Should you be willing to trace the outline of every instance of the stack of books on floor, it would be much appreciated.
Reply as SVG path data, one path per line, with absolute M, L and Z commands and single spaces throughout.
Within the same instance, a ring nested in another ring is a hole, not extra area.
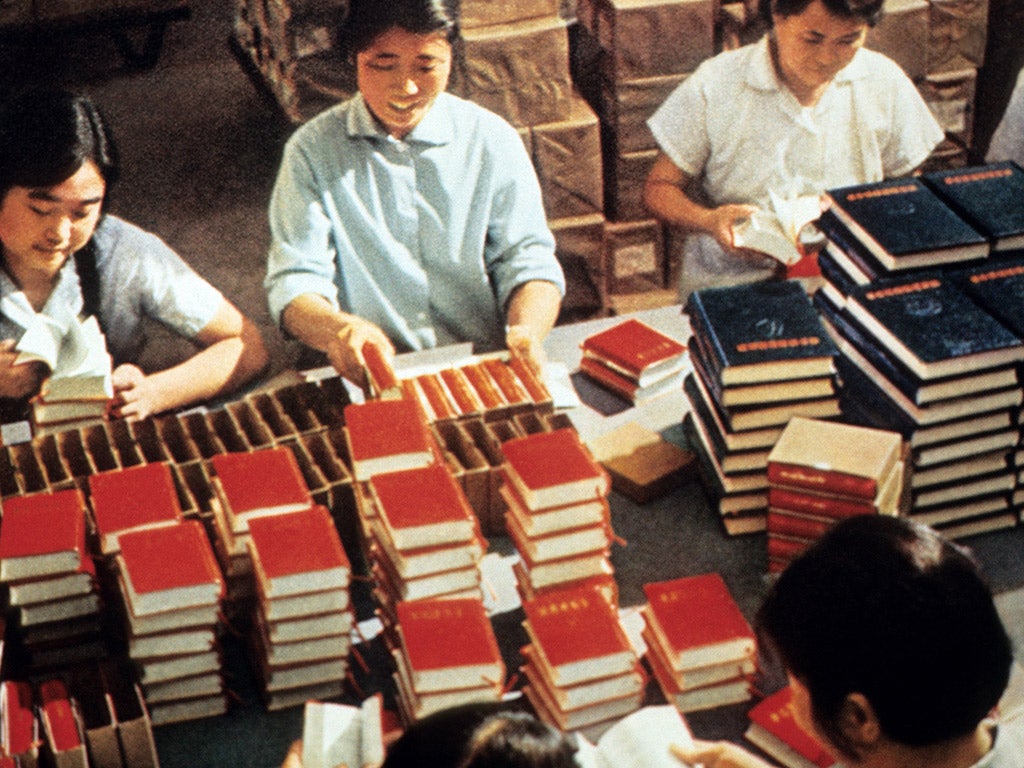
M 608 474 L 595 460 L 574 429 L 563 428 L 511 438 L 501 444 L 503 459 L 503 481 L 500 492 L 507 505 L 506 528 L 520 558 L 513 566 L 521 595 L 527 597 L 547 588 L 590 579 L 609 580 L 613 572 L 610 557 L 612 538 L 608 500 L 610 481 Z
M 306 700 L 332 698 L 342 694 L 347 673 L 354 617 L 350 596 L 351 567 L 332 519 L 326 507 L 314 506 L 303 510 L 256 517 L 249 521 L 248 549 L 251 555 L 257 599 L 253 625 L 250 631 L 255 664 L 267 707 L 271 710 L 303 704 Z
M 183 520 L 173 524 L 125 531 L 119 534 L 119 551 L 116 558 L 123 609 L 127 652 L 139 672 L 140 684 L 154 724 L 201 718 L 223 713 L 227 708 L 222 676 L 219 638 L 224 581 L 206 532 L 197 520 Z
M 252 617 L 256 595 L 251 554 L 247 546 L 250 521 L 259 517 L 309 509 L 315 503 L 292 449 L 280 446 L 254 451 L 219 453 L 210 458 L 211 482 L 214 493 L 211 503 L 213 513 L 211 521 L 213 545 L 226 580 L 225 612 L 230 621 Z
M 396 699 L 401 718 L 406 726 L 433 712 L 469 702 L 501 700 L 505 691 L 506 668 L 481 597 L 448 597 L 397 603 L 395 607 L 397 643 L 390 647 L 395 666 Z
M 697 454 L 704 483 L 715 504 L 727 532 L 732 535 L 764 530 L 768 503 L 767 455 L 789 419 L 799 415 L 824 419 L 840 415 L 835 370 L 836 349 L 799 281 L 791 280 L 693 291 L 685 308 L 693 331 L 688 343 L 693 371 L 684 381 L 684 390 L 691 406 L 683 423 L 691 446 Z
M 842 406 L 846 421 L 899 432 L 910 445 L 911 515 L 955 538 L 1016 523 L 1010 500 L 1017 481 L 1009 457 L 1020 441 L 1015 414 L 1023 399 L 1018 371 L 1024 352 L 1021 338 L 972 297 L 955 271 L 888 278 L 853 289 L 841 308 L 819 300 L 821 314 L 841 353 L 837 361 L 843 381 Z
M 659 582 L 650 582 L 642 585 L 647 601 L 643 609 L 645 624 L 643 638 L 647 645 L 645 658 L 666 700 L 682 712 L 694 712 L 750 700 L 750 680 L 757 670 L 755 635 L 721 576 L 713 572 Z
M 582 355 L 579 367 L 583 373 L 635 405 L 665 393 L 678 393 L 685 370 L 686 348 L 683 343 L 634 318 L 630 318 L 589 336 L 581 343 Z
M 585 730 L 590 738 L 620 718 L 640 708 L 643 702 L 646 679 L 636 651 L 630 643 L 620 623 L 617 607 L 598 586 L 585 585 L 550 590 L 535 598 L 523 601 L 524 625 L 530 642 L 520 650 L 524 661 L 522 671 L 527 681 L 523 691 L 538 716 L 553 726 L 564 731 Z
M 4 501 L 2 527 L 0 531 L 0 581 L 5 589 L 5 612 L 11 622 L 7 629 L 7 640 L 17 640 L 5 652 L 13 657 L 23 652 L 22 667 L 38 671 L 53 666 L 100 657 L 105 653 L 100 616 L 101 604 L 94 563 L 86 545 L 86 506 L 84 498 L 77 489 L 8 498 Z
M 370 518 L 371 536 L 369 547 L 370 568 L 381 619 L 386 628 L 392 628 L 397 620 L 395 609 L 400 602 L 447 596 L 482 598 L 479 563 L 486 548 L 477 520 L 463 490 L 446 464 L 435 463 L 422 467 L 379 473 L 370 478 L 366 498 L 376 510 Z
M 769 506 L 767 525 L 768 571 L 778 573 L 838 520 L 861 514 L 899 515 L 906 505 L 904 447 L 901 435 L 895 432 L 835 422 L 797 417 L 789 422 L 770 453 L 768 462 Z

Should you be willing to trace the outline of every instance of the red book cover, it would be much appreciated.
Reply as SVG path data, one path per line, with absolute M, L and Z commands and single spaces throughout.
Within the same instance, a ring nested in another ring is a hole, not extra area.
M 353 465 L 394 457 L 420 457 L 423 463 L 428 463 L 434 459 L 429 432 L 418 404 L 406 399 L 379 400 L 347 405 L 343 411 Z M 357 479 L 367 479 L 359 476 L 357 471 Z
M 597 359 L 583 357 L 580 362 L 580 368 L 582 372 L 626 399 L 632 401 L 640 388 L 637 382 L 611 368 Z
M 377 474 L 370 479 L 369 484 L 378 505 L 378 512 L 397 547 L 403 549 L 447 542 L 468 541 L 475 535 L 475 517 L 463 491 L 445 464 L 437 463 L 424 467 Z
M 120 537 L 120 563 L 133 608 L 140 614 L 195 605 L 204 605 L 216 602 L 224 595 L 224 581 L 214 556 L 211 544 L 202 525 L 196 520 L 183 520 L 177 524 L 125 532 Z
M 27 753 L 35 748 L 37 739 L 37 723 L 33 706 L 33 695 L 31 685 L 25 681 L 3 680 L 0 684 L 0 713 L 3 721 L 0 733 L 3 737 L 3 751 L 8 754 L 19 755 Z
M 768 492 L 769 506 L 825 519 L 838 520 L 863 514 L 876 514 L 878 510 L 872 501 L 838 497 L 831 495 L 806 492 L 788 488 L 770 487 Z
M 677 663 L 677 668 L 704 666 L 752 654 L 755 650 L 755 639 L 752 629 L 733 598 L 721 576 L 714 572 L 678 579 L 644 584 L 643 589 L 648 601 L 649 614 L 654 620 L 652 629 L 665 643 L 664 652 Z
M 440 598 L 398 602 L 395 608 L 407 658 L 412 669 L 416 671 L 436 670 L 464 666 L 503 665 L 493 628 L 480 598 Z
M 815 540 L 821 537 L 833 525 L 832 521 L 810 518 L 787 514 L 783 511 L 769 508 L 767 515 L 766 525 L 769 536 L 780 536 L 810 540 Z
M 610 489 L 610 481 L 607 474 L 594 459 L 575 431 L 569 427 L 551 431 L 536 433 L 508 440 L 500 446 L 505 460 L 505 474 L 528 507 L 535 510 L 607 495 Z
M 619 622 L 615 609 L 598 589 L 593 585 L 548 591 L 532 600 L 524 601 L 523 606 L 531 637 L 539 645 L 546 660 L 555 667 L 579 661 L 619 656 L 623 654 L 635 654 Z
M 40 493 L 6 499 L 3 504 L 3 520 L 0 529 L 0 581 L 77 571 L 81 568 L 84 554 L 85 520 L 85 501 L 80 491 L 75 489 L 49 493 Z
M 795 720 L 792 702 L 791 689 L 787 686 L 764 698 L 749 711 L 748 717 L 751 723 L 781 741 L 804 758 L 820 768 L 829 768 L 836 763 L 815 736 L 802 728 Z M 747 736 L 749 740 L 752 734 L 748 731 Z M 752 740 L 760 746 L 760 741 Z
M 229 504 L 231 513 L 237 515 L 261 511 L 296 511 L 310 507 L 313 503 L 311 495 L 293 452 L 288 447 L 276 447 L 248 452 L 233 452 L 216 454 L 209 459 L 224 495 Z
M 343 573 L 346 579 L 350 572 L 350 564 L 344 550 L 337 530 L 329 513 L 325 507 L 317 505 L 304 510 L 257 518 L 250 521 L 250 545 L 254 551 L 254 561 L 266 577 L 272 579 L 301 574 L 314 574 L 328 572 Z M 314 578 L 308 591 L 320 586 L 320 580 Z
M 416 377 L 415 381 L 418 385 L 433 413 L 435 420 L 444 420 L 454 418 L 459 415 L 459 410 L 436 374 L 424 374 Z
M 834 470 L 769 461 L 767 469 L 769 483 L 777 485 L 804 488 L 832 494 L 853 496 L 859 498 L 874 499 L 878 489 L 877 479 L 870 477 L 861 477 Z
M 506 401 L 513 404 L 531 402 L 529 394 L 505 362 L 496 358 L 486 358 L 479 364 L 484 368 L 494 381 L 503 395 Z
M 461 414 L 477 413 L 483 409 L 483 403 L 470 384 L 465 374 L 461 369 L 453 368 L 448 368 L 440 371 L 440 375 L 457 406 Z
M 401 386 L 394 370 L 378 346 L 370 343 L 364 343 L 362 353 L 370 388 L 376 397 L 396 397 L 401 395 Z
M 811 543 L 806 540 L 787 538 L 780 538 L 777 536 L 770 536 L 767 540 L 767 552 L 770 559 L 781 561 L 791 561 L 802 553 Z
M 607 329 L 593 334 L 586 338 L 581 345 L 585 355 L 597 357 L 606 361 L 628 375 L 638 378 L 643 373 L 656 365 L 680 358 L 686 351 L 685 346 L 677 340 L 634 318 L 630 318 Z
M 39 685 L 40 711 L 50 743 L 55 753 L 60 753 L 82 746 L 83 740 L 79 723 L 75 715 L 67 688 L 61 680 L 51 679 L 43 682 Z
M 182 520 L 183 516 L 174 482 L 168 463 L 156 462 L 97 473 L 88 477 L 91 507 L 97 530 L 102 537 L 139 526 Z
M 534 403 L 547 403 L 552 401 L 552 396 L 540 376 L 526 359 L 519 355 L 513 354 L 509 361 L 509 366 L 529 393 Z
M 461 368 L 471 383 L 487 410 L 491 410 L 505 406 L 507 402 L 494 382 L 484 369 L 478 364 L 469 364 Z

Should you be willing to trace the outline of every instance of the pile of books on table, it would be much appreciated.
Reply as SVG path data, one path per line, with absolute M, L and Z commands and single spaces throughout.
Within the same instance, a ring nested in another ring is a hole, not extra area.
M 683 424 L 691 445 L 697 453 L 706 488 L 713 497 L 726 531 L 733 535 L 765 529 L 768 502 L 767 457 L 788 419 L 798 415 L 826 418 L 840 415 L 835 370 L 836 349 L 801 284 L 794 280 L 698 290 L 692 293 L 686 306 L 692 330 L 689 347 L 693 372 L 685 378 L 684 389 L 691 406 Z
M 635 405 L 665 393 L 678 393 L 684 375 L 686 348 L 683 343 L 634 318 L 630 318 L 589 336 L 581 344 L 582 356 L 579 367 L 583 373 Z
M 607 496 L 610 491 L 609 475 L 595 460 L 574 429 L 565 427 L 509 439 L 501 444 L 504 479 L 500 492 L 507 504 L 506 529 L 520 556 L 514 567 L 521 594 L 526 598 L 543 589 L 589 579 L 610 579 L 613 570 L 610 559 L 612 536 Z
M 843 381 L 842 408 L 848 421 L 900 432 L 910 445 L 911 515 L 955 538 L 1017 523 L 1016 455 L 1020 437 L 1015 414 L 1022 400 L 1019 372 L 1024 315 L 1019 309 L 1024 290 L 1024 264 L 1013 251 L 1024 239 L 1024 217 L 1019 201 L 1024 175 L 1015 164 L 1003 164 L 927 174 L 920 179 L 895 181 L 831 190 L 832 205 L 820 222 L 830 241 L 820 261 L 827 281 L 814 300 L 841 353 L 838 362 Z
M 396 699 L 402 720 L 407 725 L 435 711 L 470 702 L 500 700 L 505 692 L 506 667 L 498 647 L 493 628 L 480 597 L 449 597 L 398 602 L 395 607 L 397 643 L 390 649 L 396 670 L 393 676 L 396 687 Z
M 646 660 L 665 698 L 682 712 L 694 712 L 750 700 L 750 681 L 757 669 L 756 645 L 754 633 L 720 575 L 713 572 L 673 580 L 647 583 L 643 587 L 647 602 L 643 609 L 645 624 L 643 637 L 647 645 Z
M 524 661 L 522 671 L 527 682 L 523 690 L 538 716 L 550 724 L 564 731 L 583 730 L 592 735 L 641 707 L 647 678 L 637 656 L 620 623 L 616 604 L 597 586 L 584 585 L 549 590 L 534 598 L 523 601 L 524 625 L 530 642 L 520 650 Z
M 16 640 L 5 653 L 24 653 L 24 666 L 38 671 L 54 665 L 103 656 L 106 650 L 102 642 L 101 605 L 94 562 L 86 546 L 86 504 L 80 490 L 65 490 L 10 498 L 4 501 L 2 526 L 0 530 L 0 580 L 6 592 L 6 606 L 10 607 L 6 640 Z
M 779 572 L 838 520 L 861 514 L 899 515 L 905 506 L 906 498 L 904 480 L 905 473 L 903 440 L 898 433 L 842 423 L 795 417 L 787 425 L 770 453 L 768 462 L 769 506 L 767 525 L 768 572 Z

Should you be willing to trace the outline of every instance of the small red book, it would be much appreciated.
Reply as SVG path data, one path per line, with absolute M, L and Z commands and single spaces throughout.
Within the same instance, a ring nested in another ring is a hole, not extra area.
M 871 500 L 836 496 L 775 486 L 768 489 L 769 506 L 824 520 L 832 521 L 864 514 L 876 514 L 880 511 Z
M 255 572 L 263 586 L 263 592 L 269 597 L 297 594 L 348 587 L 351 568 L 332 518 L 325 507 L 318 505 L 304 510 L 257 518 L 250 521 L 250 536 L 248 542 Z
M 439 375 L 459 410 L 462 415 L 478 413 L 484 409 L 483 403 L 463 371 L 457 368 L 448 368 L 440 371 Z
M 374 397 L 391 399 L 401 397 L 401 384 L 393 368 L 377 345 L 368 342 L 363 345 L 362 351 L 367 378 L 371 393 Z
M 211 544 L 201 524 L 194 520 L 183 520 L 178 524 L 124 532 L 120 537 L 119 564 L 128 601 L 134 615 L 144 615 L 190 607 L 216 604 L 224 596 L 224 580 L 215 559 Z
M 836 763 L 816 737 L 802 728 L 795 720 L 792 705 L 791 689 L 787 686 L 766 697 L 753 707 L 748 714 L 750 725 L 745 734 L 745 738 L 755 744 L 788 768 L 829 768 Z
M 507 402 L 514 404 L 531 402 L 530 394 L 522 385 L 517 377 L 505 362 L 496 358 L 486 358 L 479 363 L 491 377 Z
M 615 609 L 598 589 L 591 585 L 572 588 L 551 590 L 531 600 L 524 601 L 523 608 L 526 618 L 524 626 L 531 639 L 536 661 L 547 669 L 549 678 L 557 685 L 564 686 L 627 672 L 635 668 L 637 657 L 620 623 Z
M 440 598 L 400 602 L 395 607 L 402 647 L 411 672 L 414 687 L 417 692 L 480 687 L 483 682 L 499 683 L 504 681 L 506 670 L 490 621 L 480 598 Z
M 665 375 L 666 371 L 679 366 L 686 352 L 685 344 L 634 318 L 629 318 L 607 329 L 588 336 L 581 344 L 583 355 L 597 359 L 634 380 L 642 387 Z
M 498 387 L 487 372 L 480 364 L 472 363 L 461 368 L 482 401 L 486 410 L 492 410 L 506 406 L 507 402 Z
M 664 654 L 677 671 L 697 667 L 703 667 L 754 656 L 756 646 L 753 632 L 718 572 L 644 584 L 643 589 L 648 601 L 646 617 L 653 634 L 661 643 Z
M 542 379 L 527 360 L 520 355 L 512 354 L 508 364 L 519 380 L 529 393 L 532 400 L 537 404 L 550 403 L 553 399 L 550 392 Z
M 38 725 L 33 704 L 33 692 L 30 684 L 24 681 L 4 680 L 0 682 L 0 715 L 2 722 L 0 733 L 3 753 L 18 756 L 33 753 L 37 750 L 38 736 Z
M 119 533 L 138 527 L 160 525 L 183 520 L 183 515 L 169 464 L 156 462 L 97 473 L 88 477 L 91 509 L 103 552 L 108 554 L 117 550 Z
M 379 400 L 347 405 L 344 410 L 345 427 L 355 479 L 363 481 L 378 473 L 424 466 L 433 462 L 435 458 L 433 442 L 420 407 L 416 402 L 404 399 Z
M 425 410 L 431 414 L 429 418 L 433 421 L 442 421 L 459 417 L 459 408 L 443 382 L 439 374 L 423 374 L 412 380 L 406 380 L 415 385 L 417 399 L 419 399 Z
M 85 502 L 80 490 L 69 490 L 12 497 L 4 501 L 2 526 L 0 530 L 0 581 L 6 582 L 76 572 L 82 568 L 85 554 Z
M 533 511 L 607 496 L 610 489 L 610 480 L 606 472 L 594 459 L 575 431 L 570 428 L 562 428 L 547 432 L 540 432 L 508 440 L 500 445 L 504 458 L 504 475 L 515 488 L 523 502 Z
M 293 452 L 288 447 L 277 447 L 247 452 L 218 453 L 210 459 L 215 475 L 215 484 L 235 533 L 248 530 L 248 520 L 256 516 L 308 509 L 313 503 L 312 497 Z
M 475 536 L 477 527 L 476 519 L 461 487 L 445 464 L 436 463 L 424 467 L 377 474 L 370 479 L 369 484 L 382 522 L 395 545 L 401 550 L 417 549 L 440 544 L 471 541 Z
M 40 714 L 49 744 L 55 754 L 66 752 L 83 746 L 83 734 L 79 720 L 76 716 L 68 690 L 62 680 L 50 679 L 39 684 Z

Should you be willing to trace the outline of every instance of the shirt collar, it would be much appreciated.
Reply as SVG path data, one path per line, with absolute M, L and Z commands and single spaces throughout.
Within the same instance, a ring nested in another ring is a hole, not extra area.
M 754 44 L 755 48 L 748 67 L 746 81 L 749 86 L 758 90 L 771 91 L 782 90 L 783 86 L 776 74 L 769 45 L 770 33 L 764 35 Z M 861 79 L 868 76 L 868 69 L 865 63 L 862 49 L 858 50 L 851 62 L 838 73 L 833 80 L 833 84 L 841 84 Z
M 452 96 L 447 93 L 441 93 L 425 116 L 407 136 L 405 141 L 430 145 L 441 145 L 449 143 L 454 139 L 454 124 L 450 109 Z M 347 110 L 345 128 L 350 137 L 363 137 L 381 139 L 387 139 L 387 134 L 372 115 L 361 93 L 356 93 L 351 102 L 351 108 Z

